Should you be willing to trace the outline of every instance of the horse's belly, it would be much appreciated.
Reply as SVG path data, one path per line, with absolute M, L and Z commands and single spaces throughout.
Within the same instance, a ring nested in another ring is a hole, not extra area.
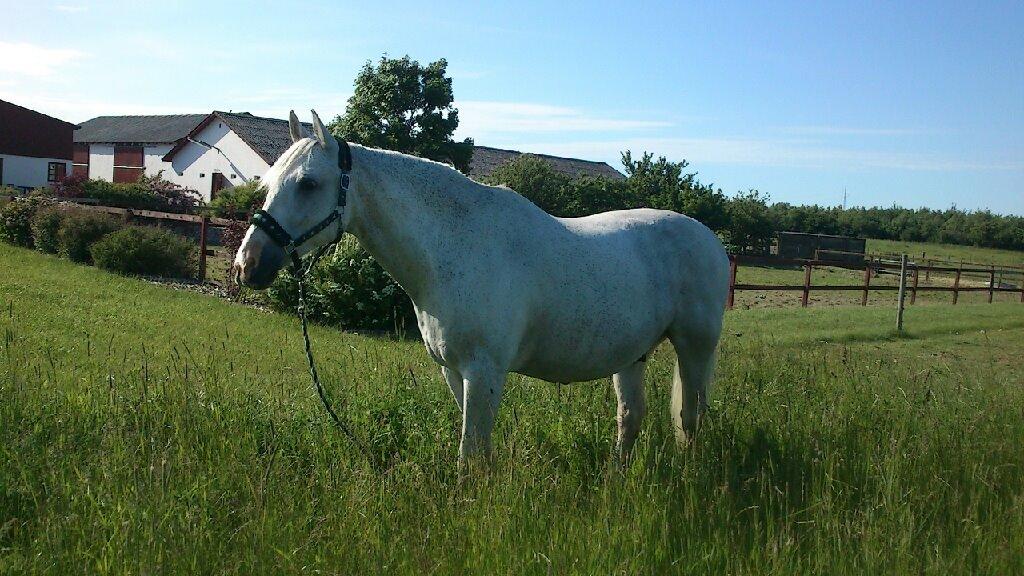
M 614 324 L 595 326 L 591 330 L 586 326 L 564 329 L 553 327 L 528 333 L 522 347 L 522 352 L 512 368 L 517 373 L 554 382 L 577 382 L 607 377 L 633 364 L 646 354 L 664 338 L 666 326 L 661 322 L 651 322 L 645 325 L 614 326 Z

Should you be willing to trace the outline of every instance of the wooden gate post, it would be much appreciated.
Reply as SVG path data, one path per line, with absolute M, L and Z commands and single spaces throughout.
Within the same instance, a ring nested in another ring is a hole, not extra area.
M 903 323 L 906 283 L 907 256 L 905 253 L 901 255 L 900 278 L 898 294 L 897 313 L 897 331 L 902 333 Z
M 915 265 L 913 271 L 913 282 L 912 286 L 910 304 L 915 305 L 918 286 L 919 276 L 919 267 Z
M 995 268 L 993 263 L 990 272 L 990 277 L 988 295 L 988 303 L 992 304 L 994 295 L 995 285 Z
M 930 268 L 932 265 L 931 260 L 926 260 L 925 262 L 926 268 L 925 281 L 928 282 L 930 278 Z
M 954 282 L 953 291 L 953 305 L 957 304 L 959 292 L 959 287 L 962 269 L 962 263 L 958 269 L 957 269 Z
M 871 268 L 870 263 L 865 267 L 863 291 L 861 305 L 866 306 L 868 299 L 868 295 L 870 283 L 871 273 Z
M 729 257 L 730 262 L 729 283 L 727 303 L 727 309 L 733 309 L 734 305 L 734 301 L 737 267 L 737 262 L 735 254 Z
M 813 267 L 809 262 L 805 266 L 805 272 L 801 304 L 803 308 L 808 306 L 808 304 L 812 271 Z
M 198 277 L 201 282 L 205 282 L 206 277 L 207 259 L 207 242 L 209 217 L 204 215 L 200 223 L 200 235 L 199 258 L 199 266 Z

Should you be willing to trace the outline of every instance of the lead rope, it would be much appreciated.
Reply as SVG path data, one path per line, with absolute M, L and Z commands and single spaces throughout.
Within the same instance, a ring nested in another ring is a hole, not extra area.
M 304 282 L 305 276 L 312 268 L 324 253 L 327 247 L 325 246 L 318 251 L 304 269 L 300 266 L 295 268 L 295 274 L 298 284 L 299 305 L 298 310 L 301 322 L 305 353 L 311 378 L 322 404 L 337 427 L 362 454 L 374 470 L 380 470 L 383 464 L 355 434 L 351 428 L 340 418 L 332 407 L 327 397 L 318 375 L 311 347 L 311 343 L 308 331 L 306 309 Z

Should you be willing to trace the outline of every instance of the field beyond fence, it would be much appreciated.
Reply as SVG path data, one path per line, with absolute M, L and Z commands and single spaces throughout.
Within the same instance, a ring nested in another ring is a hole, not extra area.
M 886 292 L 895 293 L 900 288 L 901 264 L 885 256 L 868 254 L 860 263 L 825 259 L 792 259 L 767 256 L 731 255 L 728 306 L 729 310 L 737 306 L 737 292 L 768 292 L 799 293 L 799 304 L 804 307 L 810 305 L 813 292 L 854 294 L 825 301 L 829 304 L 868 304 L 873 295 Z M 962 294 L 980 293 L 988 304 L 997 301 L 997 295 L 1006 295 L 1002 301 L 1013 299 L 1024 303 L 1024 268 L 1001 264 L 982 265 L 977 263 L 961 262 L 955 265 L 934 259 L 924 259 L 923 261 L 909 260 L 906 269 L 906 288 L 909 305 L 917 304 L 919 295 L 945 293 L 949 304 L 958 304 Z M 754 271 L 758 282 L 737 281 L 742 268 Z M 744 307 L 753 307 L 749 299 L 744 302 Z M 942 302 L 937 298 L 929 298 L 930 303 Z M 795 306 L 795 297 L 789 304 Z M 772 301 L 779 304 L 781 298 Z M 884 301 L 893 300 L 892 295 Z

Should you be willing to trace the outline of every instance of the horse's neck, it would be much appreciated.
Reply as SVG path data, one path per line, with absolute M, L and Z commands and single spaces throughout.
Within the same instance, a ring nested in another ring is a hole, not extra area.
M 361 147 L 353 147 L 352 195 L 350 206 L 352 219 L 349 224 L 349 231 L 358 238 L 361 244 L 398 282 L 414 300 L 423 292 L 440 256 L 437 243 L 438 233 L 452 230 L 455 215 L 448 210 L 440 209 L 436 200 L 446 187 L 446 179 L 453 177 L 442 167 L 410 157 L 391 154 Z

